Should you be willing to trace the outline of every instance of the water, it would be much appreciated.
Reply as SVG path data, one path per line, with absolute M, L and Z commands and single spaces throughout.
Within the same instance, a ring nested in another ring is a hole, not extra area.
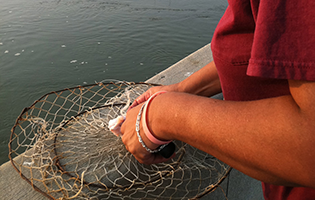
M 214 30 L 227 5 L 227 1 L 221 0 L 106 0 L 13 0 L 7 1 L 1 0 L 0 17 L 0 165 L 8 160 L 8 144 L 11 128 L 22 109 L 47 92 L 73 86 L 88 84 L 110 78 L 114 79 L 132 81 L 143 81 L 168 67 L 211 41 Z

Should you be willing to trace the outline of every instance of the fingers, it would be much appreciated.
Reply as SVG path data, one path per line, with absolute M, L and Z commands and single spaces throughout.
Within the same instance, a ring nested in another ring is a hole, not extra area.
M 137 98 L 131 105 L 128 109 L 127 112 L 134 107 L 135 107 L 140 104 Z
M 150 93 L 151 92 L 145 92 L 145 93 L 141 95 L 136 99 L 135 100 L 128 109 L 127 112 L 134 107 L 135 107 L 140 104 L 144 102 L 151 96 Z
M 128 109 L 127 112 L 134 107 L 135 107 L 140 104 L 148 100 L 153 93 L 154 95 L 154 91 L 157 90 L 158 90 L 159 87 L 154 87 L 150 89 L 145 92 L 137 98 L 135 100 Z
M 132 103 L 127 112 L 134 107 L 144 102 L 150 98 L 153 94 L 159 91 L 177 91 L 176 87 L 174 87 L 174 83 L 173 85 L 163 86 L 158 86 L 152 87 L 141 95 Z

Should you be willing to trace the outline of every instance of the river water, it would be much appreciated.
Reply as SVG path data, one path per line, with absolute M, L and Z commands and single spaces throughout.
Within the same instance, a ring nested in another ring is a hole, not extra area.
M 114 79 L 130 81 L 143 81 L 170 66 L 186 56 L 210 42 L 215 28 L 227 5 L 226 0 L 26 0 L 0 0 L 1 4 L 0 11 L 0 165 L 8 160 L 8 145 L 10 130 L 21 111 L 39 97 L 48 92 L 78 85 L 88 84 L 107 79 Z

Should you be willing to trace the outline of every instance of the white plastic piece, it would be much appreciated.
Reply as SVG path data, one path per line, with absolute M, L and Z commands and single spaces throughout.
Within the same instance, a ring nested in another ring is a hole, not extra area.
M 126 119 L 125 116 L 118 116 L 118 117 L 109 121 L 108 127 L 111 132 L 112 132 L 117 136 L 122 136 L 121 129 L 122 124 L 125 120 Z

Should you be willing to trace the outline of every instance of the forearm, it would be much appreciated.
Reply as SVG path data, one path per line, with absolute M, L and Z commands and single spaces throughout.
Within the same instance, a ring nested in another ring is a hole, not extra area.
M 134 107 L 144 102 L 150 98 L 150 96 L 159 91 L 178 92 L 194 94 L 196 95 L 209 97 L 221 92 L 221 87 L 219 78 L 216 67 L 213 61 L 202 68 L 184 80 L 178 83 L 174 84 L 154 87 L 151 88 L 137 98 L 132 104 L 129 108 L 128 111 Z
M 190 76 L 181 82 L 177 84 L 178 90 L 178 91 L 197 95 L 202 96 L 208 96 L 206 97 L 212 96 L 221 92 L 221 87 L 219 78 L 216 67 L 213 61 L 212 61 L 201 69 Z
M 312 172 L 314 164 L 313 142 L 314 140 L 313 131 L 315 128 L 312 122 L 306 120 L 300 109 L 290 95 L 269 99 L 247 102 L 236 102 L 222 101 L 185 94 L 177 93 L 167 93 L 157 97 L 152 103 L 148 112 L 149 125 L 158 138 L 167 140 L 174 139 L 183 141 L 216 157 L 226 163 L 252 177 L 263 181 L 275 184 L 314 186 L 314 181 L 315 176 Z

